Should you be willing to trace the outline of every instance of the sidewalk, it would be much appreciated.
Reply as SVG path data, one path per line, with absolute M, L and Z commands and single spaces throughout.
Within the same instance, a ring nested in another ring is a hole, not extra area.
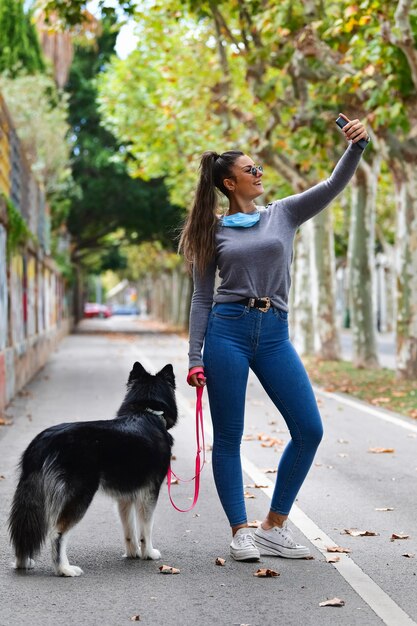
M 208 625 L 293 626 L 335 626 L 375 626 L 382 623 L 373 610 L 296 526 L 292 526 L 298 542 L 309 545 L 315 560 L 294 561 L 263 556 L 261 564 L 233 562 L 229 556 L 230 533 L 214 487 L 208 449 L 199 502 L 191 513 L 177 513 L 170 504 L 164 484 L 156 512 L 154 544 L 163 553 L 161 562 L 127 561 L 121 557 L 123 549 L 120 525 L 111 500 L 98 494 L 84 519 L 73 531 L 68 548 L 69 560 L 83 568 L 84 574 L 78 579 L 59 579 L 53 576 L 48 546 L 43 550 L 34 570 L 23 575 L 9 568 L 12 557 L 6 533 L 6 520 L 15 482 L 15 469 L 19 456 L 36 433 L 53 424 L 67 421 L 111 418 L 121 402 L 129 370 L 136 359 L 155 372 L 171 361 L 176 373 L 180 420 L 175 430 L 174 471 L 184 479 L 193 476 L 195 451 L 194 393 L 185 383 L 187 363 L 185 340 L 142 324 L 140 335 L 110 333 L 108 326 L 104 334 L 79 333 L 66 338 L 40 373 L 7 411 L 14 424 L 0 429 L 0 519 L 3 531 L 0 535 L 0 584 L 3 591 L 0 609 L 0 626 L 17 626 L 27 622 L 34 626 L 77 625 L 119 626 L 129 623 L 133 615 L 140 615 L 140 622 L 149 626 Z M 372 458 L 363 447 L 364 418 L 351 411 L 336 409 L 333 399 L 320 402 L 328 434 L 298 504 L 336 542 L 352 546 L 353 557 L 387 591 L 392 589 L 397 602 L 417 617 L 416 596 L 411 591 L 413 560 L 401 558 L 397 550 L 415 551 L 415 511 L 409 507 L 415 463 L 415 442 L 387 424 L 387 437 L 398 453 L 408 480 L 389 482 L 394 471 L 392 458 Z M 287 439 L 260 389 L 250 379 L 245 433 L 280 432 L 279 438 Z M 241 446 L 247 460 L 259 469 L 276 466 L 281 450 L 261 447 L 255 436 Z M 245 478 L 248 492 L 254 496 L 247 500 L 248 520 L 262 519 L 269 507 L 269 498 L 248 474 Z M 360 525 L 378 530 L 379 537 L 353 539 L 339 536 L 344 527 Z M 189 505 L 194 486 L 183 484 L 173 487 L 173 498 L 182 509 Z M 408 531 L 412 538 L 406 547 L 390 544 L 387 531 Z M 258 567 L 275 569 L 281 576 L 264 580 L 253 576 Z M 321 608 L 319 602 L 337 596 L 347 603 L 341 608 Z M 388 519 L 373 509 L 383 501 L 396 507 Z M 382 426 L 378 424 L 364 436 L 374 445 L 378 444 Z M 164 576 L 158 571 L 162 563 L 181 569 L 180 575 Z M 351 461 L 341 459 L 339 437 L 352 443 L 342 449 Z M 217 556 L 227 559 L 224 568 L 214 564 Z M 367 494 L 363 493 L 364 477 L 370 482 Z M 210 429 L 206 429 L 206 443 L 210 445 Z M 209 422 L 207 401 L 205 397 L 205 418 Z M 379 497 L 379 485 L 383 485 L 384 497 Z M 390 626 L 414 623 L 394 621 Z M 356 511 L 362 511 L 360 520 L 355 520 Z

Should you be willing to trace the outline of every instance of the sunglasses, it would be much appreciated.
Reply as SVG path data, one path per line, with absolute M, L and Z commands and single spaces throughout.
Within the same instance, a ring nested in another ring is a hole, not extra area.
M 254 176 L 257 176 L 259 172 L 260 173 L 263 173 L 263 166 L 261 165 L 257 166 L 253 166 L 249 169 L 245 170 L 246 173 L 250 173 Z

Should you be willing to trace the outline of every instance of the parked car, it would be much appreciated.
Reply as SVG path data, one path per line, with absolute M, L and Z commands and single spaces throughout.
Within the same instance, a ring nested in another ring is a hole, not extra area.
M 104 304 L 94 303 L 85 303 L 84 308 L 84 318 L 108 318 L 112 316 L 112 311 L 110 307 Z
M 138 315 L 140 314 L 140 310 L 137 306 L 133 305 L 121 305 L 117 304 L 112 306 L 112 311 L 113 315 Z

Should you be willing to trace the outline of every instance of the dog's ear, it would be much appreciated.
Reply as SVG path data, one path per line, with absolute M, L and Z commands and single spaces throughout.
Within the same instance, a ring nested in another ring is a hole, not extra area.
M 141 379 L 142 378 L 146 375 L 148 375 L 148 373 L 143 366 L 139 362 L 135 362 L 129 376 L 129 380 L 137 379 Z
M 175 384 L 175 377 L 172 364 L 168 364 L 158 372 L 157 376 L 163 377 L 175 390 L 176 385 Z

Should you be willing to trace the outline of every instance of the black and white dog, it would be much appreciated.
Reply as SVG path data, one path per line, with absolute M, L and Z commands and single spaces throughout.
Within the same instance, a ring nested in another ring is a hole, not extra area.
M 30 444 L 22 456 L 20 479 L 14 496 L 9 519 L 10 536 L 16 555 L 15 568 L 30 569 L 34 567 L 33 558 L 39 551 L 49 533 L 51 542 L 53 562 L 57 576 L 80 576 L 82 569 L 69 563 L 66 553 L 67 534 L 84 516 L 96 492 L 100 488 L 117 500 L 124 533 L 127 558 L 158 559 L 161 553 L 152 546 L 153 516 L 161 485 L 169 467 L 173 440 L 168 431 L 177 422 L 177 409 L 175 395 L 175 380 L 172 365 L 168 364 L 156 375 L 150 374 L 136 361 L 129 376 L 125 398 L 114 419 L 110 420 L 60 424 L 44 430 Z M 140 528 L 140 546 L 137 534 L 138 524 Z

